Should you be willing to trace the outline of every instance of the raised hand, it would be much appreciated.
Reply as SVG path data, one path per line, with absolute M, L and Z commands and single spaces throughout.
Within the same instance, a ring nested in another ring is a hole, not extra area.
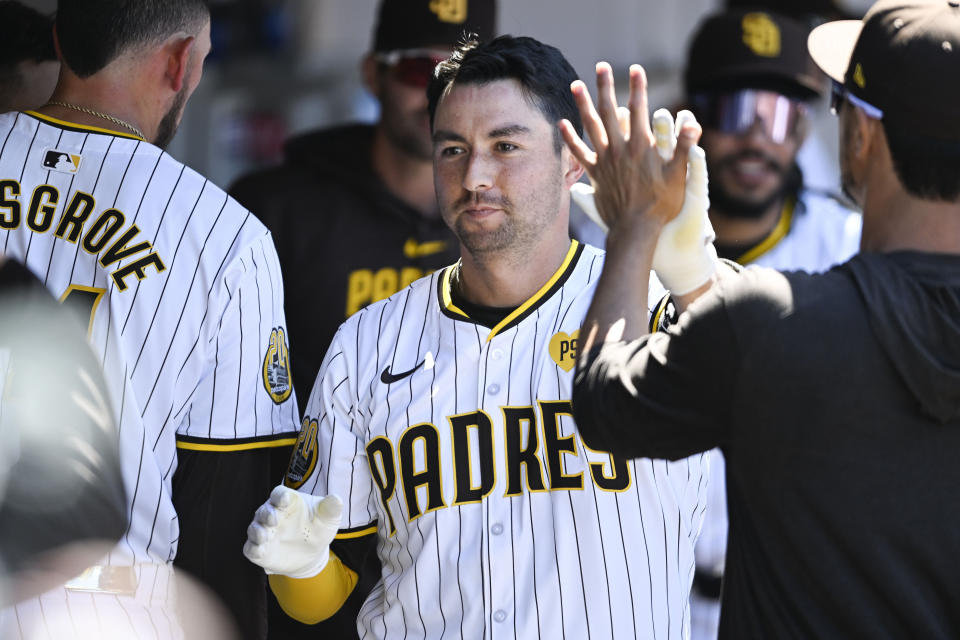
M 631 65 L 628 109 L 618 108 L 614 88 L 613 73 L 608 63 L 597 63 L 597 103 L 595 107 L 582 81 L 573 82 L 571 89 L 581 114 L 585 131 L 593 145 L 592 151 L 565 119 L 560 124 L 562 134 L 573 155 L 585 168 L 595 189 L 595 199 L 599 216 L 614 235 L 619 228 L 640 224 L 653 229 L 661 227 L 677 215 L 683 205 L 688 152 L 700 135 L 700 128 L 695 122 L 685 123 L 676 140 L 676 150 L 671 158 L 664 160 L 658 151 L 648 112 L 645 73 L 639 65 Z
M 248 539 L 243 548 L 244 555 L 252 562 L 264 568 L 267 574 L 280 574 L 295 578 L 307 578 L 318 574 L 326 565 L 329 558 L 329 547 L 339 527 L 342 511 L 342 503 L 336 495 L 330 495 L 322 498 L 302 493 L 281 485 L 274 488 L 268 501 L 259 508 L 247 531 Z

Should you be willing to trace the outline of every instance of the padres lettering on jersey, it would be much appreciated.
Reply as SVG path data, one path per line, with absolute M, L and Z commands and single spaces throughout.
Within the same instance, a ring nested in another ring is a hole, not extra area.
M 621 459 L 588 449 L 577 434 L 569 401 L 578 333 L 601 268 L 603 252 L 573 242 L 564 263 L 538 293 L 491 329 L 476 323 L 451 301 L 448 268 L 353 316 L 338 331 L 312 393 L 287 481 L 317 495 L 337 494 L 346 506 L 340 538 L 376 530 L 384 575 L 363 606 L 359 619 L 363 637 L 578 638 L 683 638 L 688 628 L 687 598 L 693 571 L 693 545 L 702 515 L 706 467 L 704 456 L 677 462 Z
M 34 113 L 0 114 L 0 251 L 26 264 L 55 296 L 83 314 L 92 348 L 102 364 L 118 426 L 121 461 L 130 510 L 130 528 L 105 562 L 112 568 L 173 561 L 181 528 L 172 500 L 172 479 L 177 467 L 177 448 L 225 452 L 293 443 L 297 408 L 291 397 L 280 270 L 269 233 L 253 216 L 211 183 L 154 146 L 135 137 L 59 121 Z M 142 620 L 129 637 L 165 636 Z M 17 605 L 17 620 L 43 609 L 33 601 Z M 56 606 L 71 606 L 61 591 Z M 0 636 L 9 632 L 0 620 Z

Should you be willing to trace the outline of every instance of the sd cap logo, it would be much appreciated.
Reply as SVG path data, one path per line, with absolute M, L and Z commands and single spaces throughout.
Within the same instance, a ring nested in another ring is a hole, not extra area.
M 271 333 L 267 350 L 263 364 L 263 382 L 268 393 L 276 404 L 281 404 L 290 396 L 292 389 L 288 349 L 283 328 L 274 328 Z
M 781 37 L 779 28 L 768 14 L 755 12 L 746 14 L 742 20 L 743 42 L 755 55 L 763 57 L 776 57 L 780 55 L 781 49 Z
M 564 332 L 559 332 L 552 337 L 549 344 L 549 352 L 552 358 L 559 367 L 568 372 L 572 370 L 576 363 L 578 347 L 579 329 L 570 335 Z
M 438 20 L 449 23 L 460 24 L 466 20 L 467 16 L 467 0 L 431 0 L 429 6 L 429 10 L 437 16 Z
M 66 152 L 53 149 L 45 152 L 42 163 L 45 168 L 62 173 L 74 174 L 78 171 L 81 160 L 81 156 L 76 154 L 71 154 Z

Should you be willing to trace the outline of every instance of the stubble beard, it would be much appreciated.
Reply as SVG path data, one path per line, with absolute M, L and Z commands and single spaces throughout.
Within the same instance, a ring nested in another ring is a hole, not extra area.
M 186 86 L 183 86 L 175 97 L 171 107 L 162 119 L 158 127 L 154 142 L 157 147 L 165 150 L 176 134 L 186 102 L 187 95 Z

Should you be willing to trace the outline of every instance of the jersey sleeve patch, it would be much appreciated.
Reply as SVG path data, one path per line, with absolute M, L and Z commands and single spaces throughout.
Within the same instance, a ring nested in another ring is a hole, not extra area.
M 318 421 L 305 415 L 291 456 L 284 482 L 286 486 L 295 489 L 300 488 L 312 474 L 316 467 L 318 456 Z
M 201 451 L 224 452 L 244 451 L 255 449 L 275 448 L 293 445 L 297 441 L 296 436 L 293 432 L 278 434 L 272 434 L 268 436 L 231 439 L 220 439 L 204 438 L 181 435 L 176 436 L 176 445 L 178 449 Z
M 267 349 L 263 363 L 263 379 L 264 387 L 274 403 L 281 404 L 290 397 L 292 390 L 291 372 L 289 358 L 289 352 L 284 329 L 279 326 L 271 331 Z

